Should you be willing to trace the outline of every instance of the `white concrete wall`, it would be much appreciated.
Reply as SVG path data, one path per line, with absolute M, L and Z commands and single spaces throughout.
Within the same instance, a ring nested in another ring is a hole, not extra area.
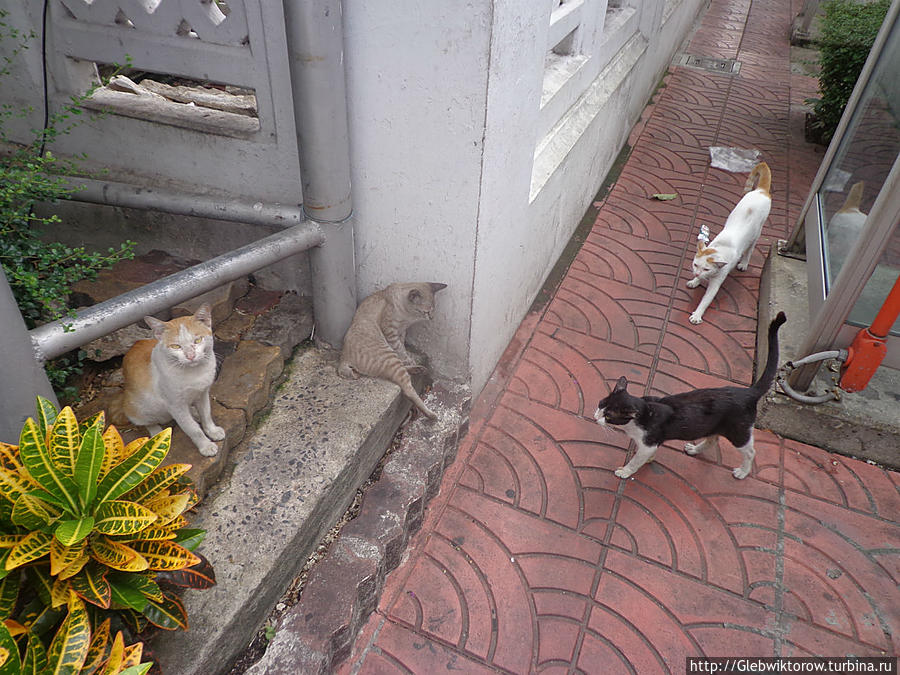
M 429 355 L 438 374 L 471 380 L 475 392 L 481 388 L 597 191 L 669 61 L 689 29 L 705 0 L 622 0 L 621 7 L 606 13 L 606 0 L 584 0 L 598 12 L 585 21 L 573 59 L 561 59 L 560 81 L 575 73 L 552 99 L 543 91 L 551 1 L 472 0 L 462 3 L 424 3 L 414 0 L 344 3 L 345 46 L 359 298 L 395 281 L 423 280 L 449 284 L 439 295 L 435 322 L 412 330 L 411 341 Z M 160 147 L 154 133 L 172 153 L 165 161 L 171 169 L 165 178 L 179 182 L 224 177 L 224 185 L 239 185 L 242 195 L 277 200 L 294 190 L 297 167 L 280 154 L 248 153 L 244 162 L 228 163 L 228 141 L 159 125 L 151 133 L 137 121 L 116 117 L 89 123 L 87 136 L 72 143 L 101 159 L 109 156 L 141 173 L 143 155 Z M 35 97 L 41 71 L 32 51 L 18 80 Z M 272 95 L 283 101 L 289 81 L 275 81 Z M 211 161 L 217 168 L 211 175 L 206 171 Z
M 469 323 L 475 248 L 475 232 L 478 216 L 491 14 L 491 0 L 454 3 L 395 0 L 391 2 L 345 2 L 344 7 L 345 46 L 359 299 L 394 281 L 431 281 L 449 284 L 438 296 L 435 321 L 411 330 L 410 340 L 430 355 L 435 369 L 449 376 L 467 378 Z
M 471 321 L 470 373 L 474 391 L 480 390 L 595 195 L 659 79 L 702 5 L 702 0 L 682 0 L 670 9 L 670 21 L 660 26 L 664 1 L 639 3 L 625 35 L 604 35 L 601 24 L 582 48 L 589 59 L 582 67 L 588 86 L 570 105 L 556 128 L 545 139 L 536 138 L 541 82 L 533 73 L 541 74 L 546 42 L 546 14 L 543 7 L 532 7 L 528 12 L 514 0 L 495 1 L 483 172 Z M 618 40 L 614 54 L 607 47 L 610 40 Z

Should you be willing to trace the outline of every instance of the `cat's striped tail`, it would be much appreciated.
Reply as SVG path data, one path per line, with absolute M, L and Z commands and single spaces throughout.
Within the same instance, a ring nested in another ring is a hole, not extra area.
M 764 370 L 757 382 L 752 385 L 751 389 L 757 393 L 757 397 L 760 398 L 766 393 L 774 381 L 778 367 L 779 349 L 778 338 L 777 334 L 780 326 L 786 322 L 786 317 L 784 312 L 779 312 L 777 315 L 770 323 L 768 331 L 768 351 L 766 365 Z
M 769 167 L 766 162 L 760 162 L 752 169 L 746 181 L 744 191 L 749 192 L 754 189 L 754 181 L 756 184 L 756 189 L 762 190 L 765 194 L 770 196 L 771 186 L 771 172 Z

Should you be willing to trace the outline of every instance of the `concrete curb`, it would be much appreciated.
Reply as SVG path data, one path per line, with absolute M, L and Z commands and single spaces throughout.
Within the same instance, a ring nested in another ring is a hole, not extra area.
M 296 354 L 286 370 L 286 380 L 277 388 L 271 407 L 232 459 L 233 471 L 226 472 L 198 507 L 191 526 L 208 530 L 200 550 L 214 565 L 218 584 L 210 589 L 185 593 L 184 599 L 190 623 L 189 631 L 166 632 L 153 638 L 148 646 L 167 675 L 203 675 L 226 672 L 265 620 L 271 610 L 324 536 L 346 511 L 355 494 L 376 467 L 411 405 L 394 384 L 370 378 L 346 381 L 336 375 L 337 352 L 309 348 Z
M 471 396 L 467 387 L 438 382 L 426 398 L 426 402 L 439 416 L 437 423 L 418 418 L 404 430 L 401 444 L 384 465 L 381 477 L 367 490 L 358 516 L 344 527 L 327 556 L 313 568 L 299 601 L 283 615 L 275 636 L 260 660 L 246 671 L 247 675 L 285 675 L 327 673 L 350 653 L 355 637 L 377 605 L 388 573 L 399 565 L 409 537 L 422 525 L 425 504 L 438 493 L 444 470 L 455 459 L 459 441 L 467 431 Z

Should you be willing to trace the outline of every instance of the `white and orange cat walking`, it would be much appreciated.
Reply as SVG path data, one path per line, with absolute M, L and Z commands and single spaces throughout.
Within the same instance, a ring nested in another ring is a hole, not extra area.
M 154 435 L 162 429 L 161 425 L 174 420 L 189 437 L 203 456 L 215 456 L 219 450 L 215 442 L 225 439 L 225 432 L 212 418 L 209 391 L 216 374 L 210 306 L 204 304 L 191 316 L 181 317 L 165 322 L 148 316 L 144 319 L 152 331 L 155 339 L 141 340 L 135 343 L 124 357 L 123 370 L 125 384 L 122 402 L 123 411 L 133 424 L 146 427 Z M 192 406 L 199 412 L 200 424 L 193 418 Z
M 771 173 L 767 163 L 761 162 L 754 167 L 747 180 L 745 188 L 746 193 L 730 213 L 722 230 L 708 245 L 700 242 L 692 264 L 694 277 L 686 283 L 689 288 L 695 288 L 704 280 L 707 284 L 707 289 L 695 311 L 690 316 L 691 324 L 702 323 L 703 314 L 712 302 L 725 279 L 735 267 L 742 271 L 746 270 L 771 208 Z M 752 189 L 755 180 L 758 187 Z

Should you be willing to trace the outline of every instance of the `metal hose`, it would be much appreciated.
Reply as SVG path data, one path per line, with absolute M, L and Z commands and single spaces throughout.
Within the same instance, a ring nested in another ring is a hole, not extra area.
M 816 353 L 795 361 L 788 361 L 779 371 L 776 377 L 776 381 L 781 388 L 789 397 L 802 403 L 815 405 L 840 398 L 836 387 L 819 396 L 812 396 L 801 394 L 793 389 L 787 382 L 790 373 L 796 368 L 811 363 L 832 359 L 836 359 L 843 363 L 848 359 L 848 350 L 830 350 Z

